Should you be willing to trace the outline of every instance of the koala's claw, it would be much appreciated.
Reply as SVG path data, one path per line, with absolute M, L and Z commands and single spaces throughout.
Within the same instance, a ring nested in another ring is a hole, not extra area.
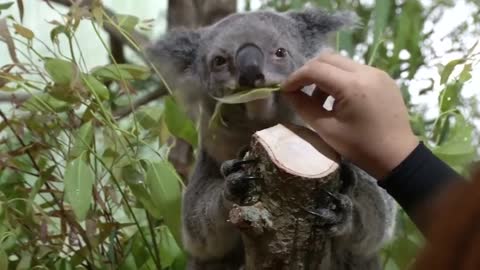
M 353 206 L 352 202 L 348 196 L 338 193 L 334 193 L 327 191 L 323 191 L 330 198 L 325 206 L 316 209 L 310 210 L 304 208 L 304 210 L 318 218 L 318 223 L 321 228 L 325 230 L 326 234 L 332 236 L 337 236 L 341 235 L 345 233 L 351 228 L 353 211 Z
M 261 178 L 249 175 L 244 171 L 244 165 L 255 163 L 258 161 L 251 158 L 251 160 L 229 160 L 224 162 L 221 167 L 221 172 L 225 179 L 225 186 L 224 195 L 226 199 L 237 204 L 242 205 L 249 205 L 253 204 L 258 201 L 259 197 L 259 188 L 256 182 Z
M 252 164 L 256 163 L 259 161 L 255 159 L 241 160 L 234 159 L 232 160 L 228 160 L 222 163 L 220 170 L 222 175 L 226 177 L 231 174 L 240 170 L 243 169 L 243 165 Z

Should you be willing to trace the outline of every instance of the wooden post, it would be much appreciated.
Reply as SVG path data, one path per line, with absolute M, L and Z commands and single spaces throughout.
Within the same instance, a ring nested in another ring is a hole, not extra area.
M 338 155 L 321 140 L 313 131 L 300 127 L 277 125 L 254 134 L 250 149 L 244 159 L 258 159 L 257 164 L 247 166 L 247 174 L 257 176 L 261 179 L 257 181 L 259 193 L 259 201 L 252 205 L 235 205 L 230 212 L 230 222 L 240 229 L 245 246 L 246 259 L 245 270 L 271 269 L 320 269 L 323 261 L 322 254 L 330 254 L 324 249 L 331 249 L 328 236 L 324 235 L 318 218 L 315 214 L 315 210 L 328 207 L 329 202 L 327 192 L 335 192 L 340 188 Z

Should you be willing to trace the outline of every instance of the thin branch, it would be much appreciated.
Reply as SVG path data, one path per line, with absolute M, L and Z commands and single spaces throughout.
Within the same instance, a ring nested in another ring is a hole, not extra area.
M 62 203 L 52 191 L 50 194 L 52 197 L 55 204 L 59 207 L 61 212 L 65 214 L 66 219 L 69 223 L 71 227 L 77 229 L 80 235 L 81 235 L 90 251 L 91 249 L 91 244 L 88 238 L 86 233 L 80 225 L 68 214 L 65 211 Z M 12 132 L 16 138 L 23 147 L 26 147 L 27 145 L 11 124 L 9 120 L 3 112 L 4 111 L 0 110 L 0 116 L 3 120 L 6 125 Z M 26 153 L 32 163 L 33 166 L 40 176 L 42 171 L 31 152 L 30 153 L 30 149 L 26 148 Z M 48 190 L 53 190 L 53 188 L 45 181 L 45 185 Z
M 16 103 L 14 104 L 22 103 L 29 99 L 31 95 L 27 94 L 17 94 L 13 93 L 9 94 L 4 93 L 0 93 L 0 103 Z
M 168 92 L 166 88 L 162 85 L 162 86 L 151 92 L 140 97 L 136 100 L 133 102 L 132 106 L 128 105 L 128 106 L 121 107 L 117 109 L 113 112 L 113 114 L 116 119 L 120 119 L 125 117 L 127 116 L 135 110 L 142 106 L 147 104 L 159 98 L 168 94 Z
M 105 31 L 110 34 L 114 38 L 120 40 L 122 43 L 132 48 L 134 48 L 130 42 L 126 38 L 124 34 L 120 32 L 113 26 L 105 22 L 103 25 Z M 150 42 L 148 37 L 142 34 L 137 31 L 132 31 L 134 32 L 129 33 L 131 39 L 135 41 L 140 48 L 145 48 L 148 44 Z M 72 6 L 72 0 L 49 0 L 50 2 L 60 4 L 68 7 Z M 104 6 L 103 9 L 108 17 L 114 17 L 117 15 L 112 11 Z M 91 0 L 81 0 L 81 6 L 90 6 L 93 1 Z M 143 58 L 143 54 L 140 52 L 136 52 L 139 56 Z M 40 0 L 43 1 L 45 0 Z

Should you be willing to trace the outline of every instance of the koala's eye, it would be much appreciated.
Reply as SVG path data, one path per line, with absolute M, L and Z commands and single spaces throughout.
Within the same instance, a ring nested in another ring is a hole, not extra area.
M 275 56 L 279 58 L 283 58 L 287 56 L 287 50 L 283 48 L 278 48 L 275 53 Z
M 214 56 L 213 62 L 213 66 L 215 67 L 219 67 L 225 65 L 227 61 L 225 57 L 220 56 L 216 56 L 215 58 Z

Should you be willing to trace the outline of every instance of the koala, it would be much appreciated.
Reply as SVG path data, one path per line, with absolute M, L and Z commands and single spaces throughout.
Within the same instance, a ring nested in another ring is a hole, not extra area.
M 242 269 L 244 262 L 243 246 L 240 234 L 228 221 L 228 214 L 234 202 L 243 200 L 248 194 L 248 177 L 242 169 L 242 161 L 237 160 L 248 145 L 254 132 L 280 123 L 305 125 L 280 94 L 274 93 L 271 97 L 242 104 L 229 104 L 221 107 L 222 124 L 213 126 L 210 121 L 215 111 L 217 100 L 213 97 L 220 97 L 230 94 L 233 90 L 253 88 L 279 84 L 291 74 L 328 45 L 328 36 L 343 28 L 355 25 L 356 19 L 351 13 L 338 11 L 331 13 L 315 8 L 310 8 L 300 11 L 279 12 L 271 11 L 259 11 L 233 14 L 211 25 L 196 30 L 182 29 L 173 30 L 152 44 L 148 49 L 149 58 L 157 65 L 170 87 L 195 121 L 199 123 L 200 142 L 194 168 L 183 196 L 182 217 L 183 244 L 189 255 L 188 270 Z M 343 188 L 334 197 L 339 199 L 338 211 L 324 217 L 329 225 L 325 232 L 332 236 L 332 247 L 322 268 L 332 270 L 355 269 L 380 269 L 377 252 L 393 233 L 396 207 L 393 201 L 371 176 L 345 160 L 341 165 Z

